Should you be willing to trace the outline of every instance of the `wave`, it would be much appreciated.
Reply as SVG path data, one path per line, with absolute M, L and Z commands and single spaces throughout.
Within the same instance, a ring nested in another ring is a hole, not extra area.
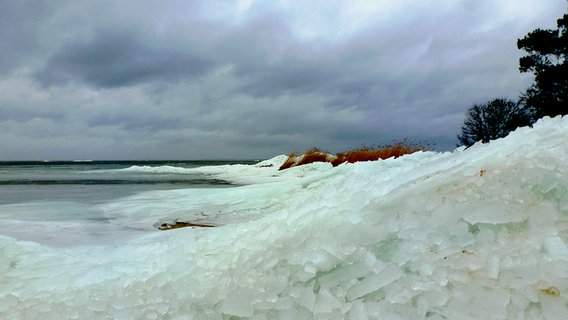
M 167 166 L 141 166 L 135 165 L 127 168 L 111 170 L 107 171 L 121 172 L 136 173 L 142 173 L 153 174 L 151 173 L 160 174 L 190 174 L 196 172 L 195 168 L 187 168 L 171 166 L 165 165 Z

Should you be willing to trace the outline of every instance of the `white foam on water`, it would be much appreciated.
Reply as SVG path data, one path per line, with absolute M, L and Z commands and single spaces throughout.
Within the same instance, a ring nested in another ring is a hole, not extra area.
M 146 166 L 148 165 L 142 166 L 135 165 L 127 168 L 119 169 L 106 170 L 106 172 L 114 172 L 137 173 L 144 173 L 167 174 L 184 174 L 192 172 L 190 168 L 185 168 L 173 166 L 163 165 L 165 166 Z M 102 169 L 97 172 L 103 171 Z
M 0 237 L 0 314 L 9 319 L 113 318 L 119 319 L 219 319 L 234 317 L 261 319 L 561 319 L 568 313 L 568 164 L 568 118 L 544 118 L 531 128 L 518 129 L 506 138 L 447 153 L 421 152 L 396 159 L 343 165 L 333 168 L 325 163 L 276 171 L 286 157 L 278 157 L 264 164 L 197 168 L 193 171 L 252 184 L 228 189 L 196 189 L 150 192 L 99 205 L 102 215 L 118 225 L 134 224 L 144 226 L 163 219 L 207 219 L 221 225 L 215 228 L 183 228 L 164 232 L 146 231 L 106 245 L 91 244 L 73 247 L 54 247 L 4 236 Z

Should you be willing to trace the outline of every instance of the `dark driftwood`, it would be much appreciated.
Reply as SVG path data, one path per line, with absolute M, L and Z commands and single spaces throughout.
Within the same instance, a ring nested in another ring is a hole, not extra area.
M 215 227 L 215 225 L 206 223 L 194 222 L 183 222 L 177 221 L 174 223 L 164 223 L 159 226 L 158 229 L 163 230 L 167 230 L 180 228 L 189 227 Z

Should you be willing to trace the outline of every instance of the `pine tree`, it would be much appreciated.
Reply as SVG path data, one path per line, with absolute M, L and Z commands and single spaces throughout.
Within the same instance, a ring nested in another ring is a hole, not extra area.
M 522 96 L 520 102 L 534 112 L 535 120 L 544 116 L 552 116 L 568 114 L 568 34 L 567 30 L 568 18 L 568 14 L 564 14 L 562 18 L 557 20 L 558 29 L 552 30 L 546 30 L 536 29 L 517 41 L 517 47 L 527 52 L 529 54 L 521 58 L 519 62 L 521 72 L 532 72 L 535 76 L 535 83 L 530 87 L 526 91 Z

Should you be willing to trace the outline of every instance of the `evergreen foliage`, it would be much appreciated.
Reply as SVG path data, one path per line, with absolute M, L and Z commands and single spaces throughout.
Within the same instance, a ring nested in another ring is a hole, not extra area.
M 564 14 L 562 18 L 557 20 L 558 29 L 552 30 L 546 30 L 536 29 L 517 41 L 517 47 L 525 51 L 529 54 L 519 59 L 519 68 L 521 72 L 532 72 L 535 76 L 535 83 L 527 89 L 521 98 L 520 102 L 534 113 L 534 117 L 533 121 L 544 116 L 552 116 L 568 114 L 568 65 L 567 61 L 568 55 L 568 14 Z

